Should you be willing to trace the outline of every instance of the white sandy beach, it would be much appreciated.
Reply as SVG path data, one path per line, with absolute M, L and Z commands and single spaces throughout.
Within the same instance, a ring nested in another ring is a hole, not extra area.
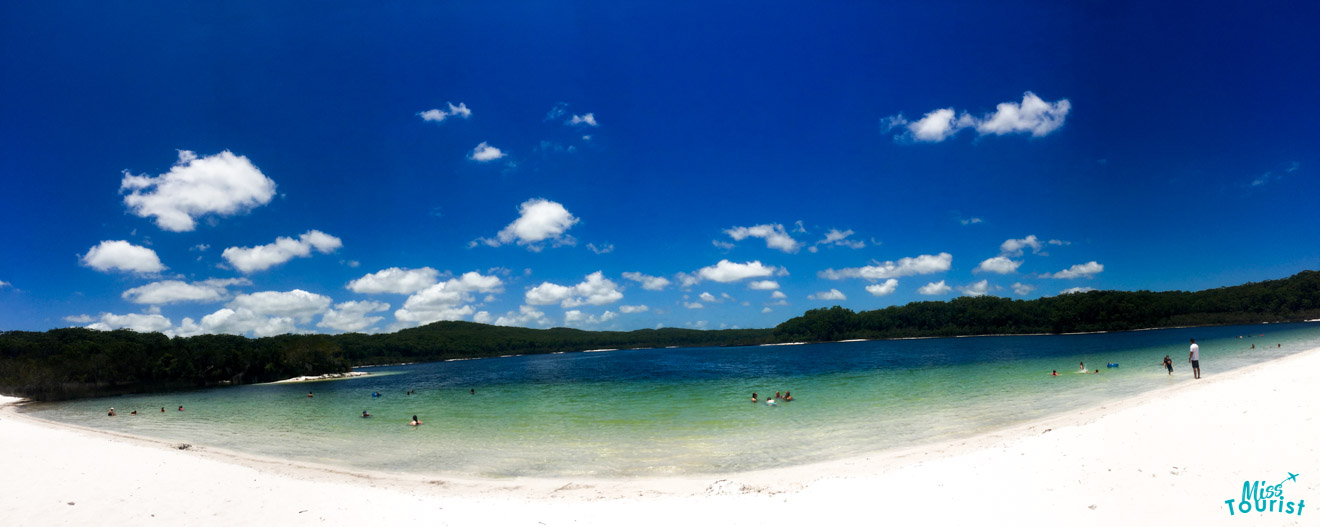
M 5 454 L 0 480 L 0 524 L 14 526 L 79 525 L 392 525 L 416 520 L 428 525 L 833 525 L 837 524 L 1032 525 L 1315 525 L 1320 517 L 1320 398 L 1315 387 L 1320 370 L 1320 348 L 1275 361 L 1149 393 L 1134 399 L 960 441 L 821 464 L 722 476 L 614 480 L 526 479 L 475 481 L 393 474 L 367 474 L 251 457 L 197 446 L 182 451 L 176 445 L 34 420 L 6 407 L 0 413 L 0 451 Z M 1229 515 L 1225 499 L 1239 500 L 1245 480 L 1279 484 L 1291 472 L 1299 476 L 1282 486 L 1286 501 L 1306 501 L 1300 515 L 1274 512 Z

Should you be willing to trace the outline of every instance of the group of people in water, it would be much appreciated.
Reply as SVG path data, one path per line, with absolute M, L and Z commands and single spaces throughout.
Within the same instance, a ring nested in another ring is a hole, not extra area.
M 772 406 L 777 404 L 777 402 L 790 402 L 794 400 L 790 392 L 784 391 L 782 397 L 777 390 L 773 398 L 766 398 L 765 403 Z M 751 397 L 751 403 L 760 403 L 757 392 L 752 392 Z
M 1201 377 L 1199 360 L 1199 346 L 1193 337 L 1190 341 L 1188 360 L 1193 370 L 1194 379 L 1198 379 Z M 1170 377 L 1173 372 L 1173 362 L 1170 356 L 1167 354 L 1159 364 L 1165 368 Z M 1083 362 L 1079 362 L 1079 373 L 1087 373 L 1098 374 L 1100 370 L 1088 371 Z M 1119 363 L 1108 363 L 1107 368 L 1117 368 Z M 1059 375 L 1057 370 L 1053 370 L 1050 376 L 1057 376 Z M 1281 343 L 1276 343 L 1276 348 L 1281 348 Z M 1256 349 L 1253 343 L 1249 349 Z M 1243 338 L 1239 335 L 1239 339 Z
M 110 407 L 107 416 L 113 417 L 118 415 L 114 407 Z M 138 415 L 138 410 L 132 410 L 129 415 L 134 416 Z M 184 412 L 184 408 L 182 405 L 178 407 L 177 411 Z M 160 412 L 165 413 L 166 411 L 164 407 L 161 407 Z

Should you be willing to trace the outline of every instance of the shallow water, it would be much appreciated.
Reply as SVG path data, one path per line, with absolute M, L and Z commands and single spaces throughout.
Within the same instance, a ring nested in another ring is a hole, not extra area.
M 1188 338 L 1199 339 L 1204 377 L 1320 346 L 1320 323 L 1174 329 L 1087 335 L 958 338 L 730 348 L 650 349 L 526 356 L 367 368 L 374 375 L 337 381 L 249 386 L 28 405 L 25 411 L 38 417 L 174 441 L 362 469 L 501 478 L 520 476 L 591 476 L 604 477 L 720 473 L 795 465 L 968 436 L 1055 414 L 1081 410 L 1192 379 L 1187 357 Z M 770 406 L 763 399 L 785 389 L 797 400 Z M 1175 364 L 1172 378 L 1159 363 L 1167 353 Z M 1077 374 L 1079 360 L 1100 374 Z M 408 426 L 412 415 L 422 418 L 423 426 Z M 751 392 L 758 392 L 763 402 L 751 404 Z M 112 405 L 120 416 L 105 416 Z

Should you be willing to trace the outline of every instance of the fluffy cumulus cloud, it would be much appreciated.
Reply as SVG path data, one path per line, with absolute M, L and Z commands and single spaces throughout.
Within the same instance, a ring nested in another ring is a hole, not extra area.
M 1063 270 L 1048 276 L 1051 278 L 1062 279 L 1088 278 L 1103 271 L 1104 266 L 1095 261 L 1091 261 L 1084 264 L 1073 265 L 1069 269 Z
M 851 278 L 860 278 L 870 280 L 879 280 L 948 271 L 951 267 L 952 256 L 948 253 L 941 253 L 937 255 L 922 255 L 915 257 L 905 257 L 896 261 L 877 262 L 872 265 L 857 268 L 827 269 L 818 273 L 821 278 L 836 280 Z
M 802 245 L 789 235 L 781 224 L 766 224 L 747 227 L 734 227 L 723 231 L 735 241 L 739 241 L 751 237 L 765 239 L 767 247 L 780 250 L 787 253 L 797 252 Z
M 269 202 L 275 194 L 276 185 L 245 157 L 226 151 L 213 155 L 199 158 L 193 151 L 180 150 L 178 160 L 169 172 L 155 177 L 125 173 L 121 183 L 121 192 L 125 192 L 124 202 L 131 212 L 141 217 L 154 217 L 156 223 L 161 229 L 178 232 L 195 230 L 196 218 L 208 214 L 225 216 L 243 213 Z
M 931 296 L 947 294 L 952 291 L 952 288 L 946 284 L 944 280 L 940 280 L 942 281 L 929 283 L 926 285 L 918 289 L 919 294 Z
M 779 282 L 772 280 L 761 280 L 759 281 L 753 281 L 748 284 L 748 288 L 754 290 L 776 290 L 780 288 Z
M 468 157 L 468 159 L 478 162 L 490 162 L 504 157 L 507 155 L 498 148 L 491 145 L 485 142 L 482 142 L 475 147 Z
M 898 284 L 897 280 L 891 278 L 880 284 L 872 284 L 865 287 L 866 291 L 874 296 L 885 296 L 895 292 Z
M 555 246 L 566 245 L 573 245 L 577 242 L 565 232 L 579 222 L 579 218 L 574 216 L 560 203 L 543 199 L 535 198 L 522 203 L 519 207 L 519 217 L 499 232 L 494 239 L 481 238 L 471 243 L 470 247 L 479 243 L 494 247 L 512 243 L 525 246 L 534 251 L 542 250 L 542 242 L 551 241 Z
M 771 295 L 772 299 L 782 300 L 787 298 L 787 295 L 781 291 L 774 291 Z
M 594 305 L 606 305 L 622 299 L 623 295 L 616 283 L 604 277 L 602 271 L 597 271 L 586 276 L 584 282 L 571 286 L 567 286 L 546 282 L 530 289 L 525 294 L 525 303 L 531 305 L 548 305 L 557 303 L 566 308 L 571 308 L 589 304 Z
M 625 272 L 621 275 L 626 279 L 639 282 L 644 290 L 658 291 L 662 290 L 671 283 L 668 279 L 661 277 L 646 275 L 639 272 Z
M 451 103 L 447 103 L 447 111 L 437 108 L 424 111 L 416 114 L 425 121 L 432 122 L 442 122 L 447 118 L 453 116 L 465 119 L 470 118 L 472 114 L 471 110 L 466 107 L 465 103 L 460 102 L 457 106 Z
M 185 317 L 174 332 L 180 336 L 220 333 L 261 337 L 304 332 L 298 328 L 298 324 L 307 324 L 316 316 L 329 312 L 332 301 L 329 297 L 299 289 L 287 291 L 267 291 L 238 295 L 223 308 L 203 317 L 199 322 Z
M 980 135 L 1029 134 L 1035 137 L 1047 136 L 1062 126 L 1071 108 L 1070 100 L 1064 99 L 1049 103 L 1028 90 L 1024 94 L 1021 102 L 1006 102 L 998 104 L 995 111 L 978 118 L 965 111 L 960 113 L 951 108 L 937 109 L 925 114 L 920 120 L 910 121 L 901 114 L 884 118 L 886 132 L 895 131 L 894 140 L 916 142 L 941 142 L 965 129 L 973 129 Z
M 338 238 L 317 230 L 313 230 L 302 234 L 298 239 L 279 237 L 274 243 L 252 247 L 229 247 L 222 252 L 222 257 L 237 270 L 246 274 L 267 269 L 285 262 L 296 257 L 309 257 L 314 249 L 318 253 L 328 254 L 342 247 L 342 241 Z
M 765 265 L 758 261 L 754 261 L 742 263 L 736 263 L 721 259 L 717 264 L 700 269 L 691 274 L 680 274 L 680 282 L 685 286 L 691 286 L 703 280 L 707 280 L 724 283 L 734 282 L 750 278 L 762 278 L 788 273 L 781 268 Z
M 222 301 L 229 297 L 228 287 L 241 285 L 245 286 L 252 285 L 251 281 L 241 278 L 233 279 L 211 279 L 199 282 L 188 282 L 176 280 L 163 280 L 127 290 L 121 295 L 123 299 L 135 303 L 156 305 L 189 302 L 205 303 Z
M 1015 272 L 1019 266 L 1024 262 L 1016 261 L 1006 256 L 998 256 L 983 260 L 973 272 L 988 272 L 1000 274 L 1009 274 Z
M 828 291 L 817 292 L 808 296 L 809 299 L 815 300 L 838 301 L 846 300 L 846 295 L 837 289 L 831 289 Z
M 627 314 L 641 313 L 645 312 L 649 310 L 648 306 L 644 305 L 623 305 L 619 307 L 620 313 Z
M 1058 294 L 1062 295 L 1073 294 L 1090 292 L 1096 290 L 1091 287 L 1075 287 L 1073 288 L 1065 289 Z
M 89 324 L 87 328 L 104 331 L 127 328 L 141 333 L 156 332 L 168 332 L 172 327 L 171 320 L 159 314 L 127 314 L 121 315 L 102 312 L 96 322 Z
M 1036 288 L 1034 285 L 1019 283 L 1014 283 L 1011 287 L 1016 295 L 1021 296 L 1026 296 L 1032 293 Z
M 373 313 L 388 311 L 390 307 L 389 303 L 370 301 L 350 301 L 337 304 L 323 314 L 322 319 L 316 326 L 344 332 L 360 332 L 374 325 L 384 318 L 380 316 L 368 316 Z
M 365 294 L 391 293 L 396 294 L 411 294 L 431 286 L 438 282 L 439 271 L 429 267 L 425 267 L 417 269 L 408 269 L 393 267 L 363 276 L 348 283 L 345 287 L 354 292 Z
M 299 289 L 288 291 L 267 291 L 238 295 L 226 306 L 231 309 L 249 312 L 258 316 L 285 317 L 304 323 L 309 322 L 311 318 L 326 311 L 332 302 L 329 297 Z
M 517 312 L 510 311 L 504 315 L 497 318 L 494 322 L 495 325 L 504 326 L 514 326 L 527 327 L 532 325 L 543 326 L 548 325 L 550 322 L 545 313 L 529 305 L 522 305 Z
M 458 277 L 432 285 L 413 294 L 406 300 L 402 308 L 394 312 L 397 321 L 407 324 L 425 324 L 442 320 L 461 320 L 473 314 L 477 311 L 472 304 L 475 300 L 474 293 L 497 293 L 503 291 L 503 282 L 499 277 L 472 272 L 468 272 Z
M 149 248 L 135 245 L 123 240 L 103 241 L 90 249 L 80 260 L 83 265 L 103 272 L 120 271 L 143 274 L 160 272 L 166 269 L 160 260 L 155 251 Z
M 608 310 L 598 316 L 585 313 L 579 310 L 569 310 L 565 312 L 565 325 L 570 326 L 581 326 L 598 325 L 612 320 L 618 316 L 618 314 Z
M 970 296 L 974 297 L 983 296 L 988 294 L 991 286 L 989 285 L 988 280 L 981 280 L 981 281 L 970 284 L 961 288 L 960 291 L 966 296 Z

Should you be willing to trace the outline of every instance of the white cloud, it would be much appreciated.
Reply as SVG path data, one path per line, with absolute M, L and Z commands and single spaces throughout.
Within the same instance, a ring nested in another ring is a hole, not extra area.
M 701 309 L 705 306 L 699 302 L 684 302 L 683 304 L 685 308 L 692 309 Z
M 307 257 L 314 250 L 323 254 L 328 254 L 342 247 L 342 240 L 317 230 L 312 230 L 302 234 L 297 240 L 286 237 L 280 237 L 270 244 L 248 248 L 240 247 L 229 247 L 222 252 L 222 257 L 238 270 L 246 274 L 267 269 L 296 257 Z
M 85 327 L 96 330 L 107 331 L 124 328 L 144 333 L 153 332 L 168 332 L 172 327 L 172 322 L 167 318 L 159 314 L 128 314 L 120 315 L 108 313 L 101 313 L 97 322 L 91 324 Z
M 789 235 L 781 224 L 767 224 L 748 227 L 734 227 L 723 231 L 736 241 L 740 241 L 748 237 L 752 237 L 765 239 L 768 248 L 777 249 L 787 253 L 793 253 L 798 251 L 802 245 Z
M 495 320 L 494 324 L 501 326 L 519 326 L 524 327 L 534 324 L 541 326 L 549 325 L 549 321 L 544 313 L 528 305 L 521 305 L 518 312 L 511 311 Z
M 408 269 L 393 267 L 365 275 L 348 283 L 345 288 L 358 293 L 369 294 L 384 293 L 411 294 L 436 284 L 438 280 L 439 271 L 429 267 L 425 267 L 417 269 Z
M 1042 249 L 1042 244 L 1035 235 L 1030 235 L 1022 239 L 1011 239 L 1007 240 L 1001 244 L 1001 254 L 1007 256 L 1022 256 L 1024 248 L 1030 247 L 1034 253 L 1038 253 Z
M 482 142 L 474 148 L 468 159 L 479 162 L 490 162 L 504 157 L 507 155 L 496 147 L 490 145 L 485 142 Z
M 496 239 L 480 239 L 472 245 L 480 242 L 493 247 L 511 243 L 527 246 L 530 250 L 537 251 L 541 250 L 540 241 L 551 240 L 557 245 L 572 245 L 576 243 L 572 237 L 565 235 L 566 231 L 580 221 L 564 208 L 562 204 L 544 199 L 534 198 L 519 205 L 519 218 L 508 225 L 497 234 Z
M 568 105 L 568 103 L 562 102 L 558 102 L 548 111 L 544 119 L 546 121 L 551 121 L 556 120 L 566 114 Z
M 1007 274 L 1015 272 L 1019 266 L 1024 262 L 1020 261 L 1015 261 L 1006 256 L 996 256 L 983 261 L 979 265 L 974 271 L 977 272 L 990 272 L 1000 274 Z
M 648 306 L 644 305 L 619 305 L 619 311 L 624 314 L 642 313 L 649 310 Z
M 1091 292 L 1096 290 L 1091 287 L 1074 287 L 1060 291 L 1059 295 L 1065 295 L 1070 294 Z
M 288 291 L 265 291 L 237 296 L 225 306 L 237 312 L 247 312 L 260 317 L 280 317 L 307 323 L 314 316 L 325 312 L 332 302 L 329 297 L 298 289 Z
M 946 285 L 945 280 L 940 280 L 942 281 L 929 283 L 926 285 L 918 289 L 918 293 L 924 295 L 940 295 L 949 293 L 952 289 L 950 286 Z
M 809 299 L 816 300 L 837 300 L 839 301 L 846 300 L 846 295 L 837 289 L 833 289 L 826 291 L 818 292 L 808 296 Z
M 583 125 L 591 127 L 597 127 L 598 125 L 593 113 L 588 113 L 584 115 L 573 115 L 565 124 L 570 126 L 579 125 Z
M 902 129 L 894 136 L 895 140 L 918 142 L 940 142 L 967 128 L 973 129 L 980 135 L 1001 135 L 1015 133 L 1029 133 L 1036 138 L 1050 134 L 1062 126 L 1071 107 L 1070 100 L 1064 99 L 1051 103 L 1043 100 L 1030 91 L 1024 93 L 1022 103 L 1008 102 L 997 104 L 996 111 L 977 118 L 966 112 L 958 113 L 952 108 L 944 108 L 931 111 L 915 122 L 907 120 L 901 113 L 884 119 L 886 132 Z
M 177 280 L 165 280 L 130 289 L 121 294 L 122 298 L 135 303 L 156 305 L 183 302 L 216 302 L 226 299 L 229 295 L 228 287 L 236 285 L 252 285 L 251 281 L 246 279 L 239 278 L 235 279 L 211 279 L 199 282 L 190 283 Z
M 587 248 L 594 253 L 598 255 L 605 254 L 613 252 L 614 248 L 613 244 L 603 244 L 600 248 L 591 243 L 587 243 Z
M 1049 277 L 1059 279 L 1088 278 L 1103 271 L 1104 266 L 1095 261 L 1091 261 L 1084 264 L 1073 265 L 1068 269 L 1049 275 Z
M 1011 286 L 1015 294 L 1019 296 L 1026 296 L 1033 292 L 1037 288 L 1033 285 L 1019 283 L 1015 283 Z
M 257 337 L 264 337 L 299 332 L 294 318 L 285 316 L 268 316 L 259 314 L 245 308 L 235 309 L 226 307 L 203 317 L 199 324 L 190 318 L 184 318 L 176 332 L 180 336 L 191 336 L 201 334 L 218 334 L 253 335 Z
M 961 219 L 960 222 L 963 225 L 969 225 L 983 223 L 983 219 L 976 217 L 971 217 L 973 218 Z
M 770 298 L 775 299 L 786 299 L 787 295 L 781 291 L 775 291 L 771 294 Z
M 73 315 L 64 317 L 64 320 L 69 322 L 86 324 L 97 320 L 96 318 L 86 314 L 80 314 L 78 315 Z
M 338 304 L 325 312 L 317 326 L 345 332 L 359 332 L 378 323 L 384 317 L 376 316 L 367 316 L 372 313 L 387 311 L 390 307 L 389 303 L 370 301 L 351 301 Z
M 941 253 L 937 255 L 921 255 L 915 258 L 909 257 L 902 258 L 896 262 L 892 261 L 880 262 L 859 268 L 829 269 L 817 273 L 820 277 L 833 280 L 838 280 L 848 278 L 862 278 L 870 280 L 877 280 L 940 272 L 950 270 L 952 257 L 950 253 Z
M 639 282 L 644 290 L 648 290 L 657 291 L 662 290 L 671 283 L 668 279 L 661 277 L 646 275 L 639 272 L 625 272 L 621 275 L 626 279 Z
M 1049 104 L 1028 90 L 1024 95 L 1021 103 L 1006 102 L 998 104 L 995 112 L 985 117 L 976 124 L 976 128 L 979 133 L 1001 135 L 1012 133 L 1029 133 L 1035 137 L 1045 136 L 1062 126 L 1071 106 L 1066 98 Z
M 586 314 L 579 310 L 570 310 L 565 312 L 565 325 L 570 326 L 593 325 L 601 324 L 609 321 L 617 317 L 617 313 L 607 310 L 599 316 Z
M 622 292 L 618 290 L 618 284 L 604 277 L 600 270 L 586 276 L 584 281 L 573 286 L 565 286 L 547 282 L 528 290 L 525 294 L 525 303 L 532 305 L 548 305 L 558 303 L 563 307 L 568 308 L 577 307 L 585 304 L 598 305 L 603 305 L 615 302 L 623 298 Z
M 102 272 L 117 270 L 143 274 L 160 272 L 166 269 L 153 249 L 135 245 L 122 240 L 104 241 L 91 248 L 81 259 L 82 264 Z
M 0 289 L 2 289 L 5 287 L 12 287 L 12 284 L 8 282 L 1 280 L 0 281 Z
M 897 280 L 892 278 L 887 280 L 882 284 L 872 284 L 865 287 L 866 291 L 874 296 L 885 296 L 894 293 L 898 284 Z
M 423 120 L 430 122 L 443 122 L 447 117 L 456 116 L 465 119 L 470 118 L 472 114 L 471 110 L 466 107 L 465 103 L 461 102 L 456 106 L 451 103 L 446 103 L 449 111 L 438 109 L 432 109 L 417 113 Z
M 765 266 L 759 261 L 754 261 L 742 263 L 734 263 L 727 260 L 722 260 L 716 264 L 703 268 L 695 272 L 695 278 L 724 283 L 734 282 L 748 278 L 765 277 L 771 276 L 784 271 L 774 266 Z
M 763 280 L 759 281 L 753 281 L 748 284 L 748 288 L 754 290 L 776 290 L 780 288 L 780 284 L 776 281 L 772 280 Z
M 831 246 L 841 246 L 856 249 L 860 249 L 866 247 L 865 242 L 860 240 L 850 240 L 849 237 L 856 233 L 850 229 L 845 231 L 840 231 L 837 229 L 830 229 L 826 234 L 825 238 L 817 242 L 808 249 L 815 253 L 818 246 L 822 245 Z
M 225 216 L 243 213 L 269 202 L 275 194 L 276 185 L 244 156 L 237 156 L 227 150 L 219 154 L 198 158 L 192 151 L 180 150 L 178 162 L 167 173 L 154 177 L 143 175 L 135 176 L 125 171 L 120 191 L 130 191 L 123 199 L 130 211 L 140 217 L 155 217 L 156 224 L 162 229 L 176 232 L 193 231 L 196 218 L 206 214 Z
M 988 294 L 990 287 L 987 279 L 967 285 L 961 288 L 960 289 L 964 295 L 975 297 L 983 296 Z
M 396 320 L 402 323 L 424 324 L 442 320 L 461 320 L 477 311 L 470 303 L 476 301 L 472 293 L 497 293 L 503 291 L 503 282 L 499 277 L 491 275 L 482 275 L 477 272 L 467 272 L 459 277 L 432 285 L 413 294 L 406 300 L 402 308 L 395 311 Z
M 699 295 L 699 299 L 704 302 L 711 303 L 717 303 L 721 301 L 715 297 L 715 296 L 708 292 L 704 292 Z

